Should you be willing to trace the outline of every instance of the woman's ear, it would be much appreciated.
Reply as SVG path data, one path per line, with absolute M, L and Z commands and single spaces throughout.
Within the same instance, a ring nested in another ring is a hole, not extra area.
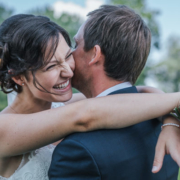
M 95 45 L 93 48 L 93 56 L 90 62 L 89 61 L 89 65 L 92 65 L 98 62 L 98 60 L 99 62 L 101 58 L 100 57 L 102 56 L 101 47 L 99 45 Z
M 25 78 L 21 75 L 16 76 L 12 77 L 12 80 L 17 84 L 21 86 L 23 86 L 25 82 L 24 79 Z

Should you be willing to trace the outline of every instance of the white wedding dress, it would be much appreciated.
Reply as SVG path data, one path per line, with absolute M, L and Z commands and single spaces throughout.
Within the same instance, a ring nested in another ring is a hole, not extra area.
M 29 153 L 23 155 L 21 162 L 17 170 L 8 178 L 7 178 L 0 176 L 0 180 L 49 180 L 48 176 L 48 172 L 50 165 L 53 151 L 55 147 L 54 145 L 49 145 L 33 151 Z M 62 103 L 52 103 L 52 108 L 56 108 L 65 105 Z
M 18 168 L 11 177 L 7 178 L 0 176 L 0 180 L 49 180 L 48 175 L 48 171 L 51 161 L 53 151 L 55 147 L 54 145 L 49 145 L 36 150 L 31 152 L 27 154 L 24 154 L 20 164 Z

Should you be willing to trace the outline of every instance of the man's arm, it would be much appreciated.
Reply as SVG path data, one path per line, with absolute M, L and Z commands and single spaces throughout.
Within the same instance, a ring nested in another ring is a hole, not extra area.
M 48 175 L 50 180 L 82 180 L 92 180 L 96 179 L 97 180 L 101 180 L 101 176 L 97 165 L 96 162 L 90 152 L 80 143 L 76 141 L 70 139 L 66 140 L 66 139 L 60 143 L 56 148 L 53 154 L 52 160 Z

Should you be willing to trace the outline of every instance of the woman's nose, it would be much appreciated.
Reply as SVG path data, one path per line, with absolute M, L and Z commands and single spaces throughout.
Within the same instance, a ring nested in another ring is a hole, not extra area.
M 70 64 L 66 62 L 63 64 L 63 70 L 61 72 L 61 76 L 65 78 L 72 78 L 74 74 L 73 71 L 74 70 L 71 64 Z

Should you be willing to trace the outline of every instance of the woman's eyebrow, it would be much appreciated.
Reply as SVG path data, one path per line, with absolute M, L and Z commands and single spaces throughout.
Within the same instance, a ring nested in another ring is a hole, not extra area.
M 68 56 L 71 51 L 71 48 L 69 48 L 65 56 L 65 58 Z M 56 59 L 51 60 L 49 63 L 55 63 L 56 62 L 57 64 L 58 60 Z M 61 61 L 63 60 L 61 58 L 57 58 Z M 55 58 L 56 58 L 56 57 L 55 56 Z
M 47 64 L 52 63 L 57 63 L 58 62 L 57 59 L 53 59 L 55 60 L 52 60 Z

